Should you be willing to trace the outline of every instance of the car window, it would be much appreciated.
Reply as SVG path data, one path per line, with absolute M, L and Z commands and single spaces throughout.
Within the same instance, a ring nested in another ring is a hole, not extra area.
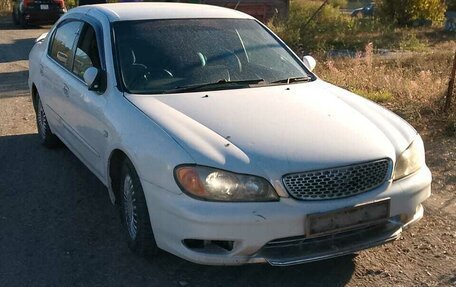
M 114 24 L 117 53 L 122 79 L 125 87 L 129 92 L 138 94 L 165 93 L 179 88 L 210 83 L 251 81 L 261 79 L 269 83 L 285 79 L 299 77 L 308 77 L 307 71 L 285 47 L 255 20 L 233 19 L 165 19 L 163 20 L 121 21 Z
M 248 58 L 248 62 L 263 67 L 268 68 L 272 67 L 280 71 L 288 71 L 293 73 L 293 75 L 299 75 L 299 70 L 302 70 L 299 63 L 288 53 L 284 53 L 283 48 L 280 43 L 270 36 L 270 35 L 265 29 L 252 29 L 252 27 L 247 26 L 243 26 L 238 28 L 237 32 L 244 48 Z
M 91 25 L 85 24 L 80 37 L 76 50 L 72 72 L 77 76 L 82 79 L 85 71 L 90 67 L 101 68 L 100 62 L 99 51 L 97 43 L 95 31 Z
M 50 57 L 52 58 L 65 67 L 70 70 L 72 66 L 73 54 L 72 50 L 75 41 L 79 32 L 82 23 L 78 21 L 72 21 L 62 25 L 58 27 L 54 35 L 49 53 Z

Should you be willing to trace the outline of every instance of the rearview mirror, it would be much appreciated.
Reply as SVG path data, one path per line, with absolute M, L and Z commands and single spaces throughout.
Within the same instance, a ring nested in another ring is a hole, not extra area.
M 303 62 L 306 67 L 311 71 L 313 71 L 315 69 L 316 65 L 316 60 L 311 56 L 308 55 L 303 57 Z
M 89 90 L 98 91 L 100 91 L 100 83 L 101 73 L 97 68 L 93 67 L 90 67 L 84 72 L 83 77 L 84 81 L 87 85 Z

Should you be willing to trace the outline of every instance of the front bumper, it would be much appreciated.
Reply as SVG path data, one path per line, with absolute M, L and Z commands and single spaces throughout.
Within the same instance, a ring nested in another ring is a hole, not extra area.
M 392 218 L 385 223 L 365 228 L 323 237 L 319 238 L 309 239 L 303 237 L 275 240 L 266 244 L 255 256 L 265 259 L 269 264 L 276 266 L 284 266 L 293 265 L 328 259 L 349 254 L 373 247 L 381 245 L 398 239 L 404 228 L 417 221 L 422 218 L 424 209 L 420 204 L 417 210 L 411 221 L 404 224 L 397 218 Z
M 334 200 L 312 201 L 300 201 L 290 198 L 283 198 L 278 202 L 230 203 L 198 201 L 183 194 L 175 194 L 145 181 L 142 181 L 156 242 L 159 247 L 180 257 L 196 263 L 214 265 L 237 265 L 249 263 L 261 263 L 268 262 L 272 265 L 290 265 L 326 259 L 352 253 L 397 239 L 403 229 L 421 218 L 423 214 L 422 202 L 431 195 L 431 172 L 425 167 L 411 176 L 356 196 Z M 390 217 L 387 223 L 357 230 L 315 238 L 306 238 L 305 229 L 306 215 L 329 211 L 385 198 L 390 198 Z M 204 246 L 193 246 L 186 244 L 187 240 L 204 242 Z M 226 242 L 232 243 L 231 248 L 224 248 Z M 223 245 L 212 244 L 224 241 Z

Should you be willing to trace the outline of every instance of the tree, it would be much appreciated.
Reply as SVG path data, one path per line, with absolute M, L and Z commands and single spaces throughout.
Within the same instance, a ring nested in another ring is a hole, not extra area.
M 378 8 L 378 15 L 382 18 L 389 21 L 393 21 L 400 25 L 405 25 L 422 24 L 428 22 L 443 22 L 446 6 L 443 0 L 377 0 L 376 4 Z
M 0 12 L 9 11 L 10 11 L 11 7 L 11 3 L 10 0 L 0 0 Z

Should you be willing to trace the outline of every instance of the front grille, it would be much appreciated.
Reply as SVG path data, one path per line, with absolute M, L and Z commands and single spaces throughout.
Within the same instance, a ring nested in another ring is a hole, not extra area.
M 287 190 L 292 197 L 301 200 L 323 200 L 347 197 L 359 194 L 373 189 L 384 183 L 390 176 L 390 162 L 389 158 L 375 161 L 335 168 L 290 174 L 283 177 L 283 182 Z

